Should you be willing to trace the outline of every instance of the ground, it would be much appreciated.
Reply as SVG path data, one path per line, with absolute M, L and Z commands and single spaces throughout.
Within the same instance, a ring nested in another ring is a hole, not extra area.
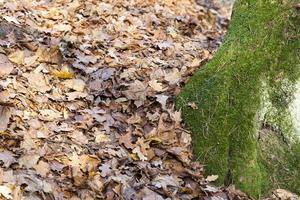
M 190 133 L 183 124 L 180 111 L 174 109 L 175 98 L 185 83 L 195 70 L 212 58 L 216 50 L 221 44 L 228 25 L 229 9 L 211 1 L 199 0 L 197 5 L 193 0 L 127 0 L 108 0 L 104 1 L 84 0 L 59 0 L 55 1 L 41 0 L 8 1 L 0 0 L 0 67 L 1 81 L 0 104 L 1 108 L 0 125 L 0 199 L 107 199 L 229 199 L 249 199 L 243 194 L 232 187 L 220 189 L 210 183 L 217 178 L 214 174 L 204 175 L 203 170 L 211 171 L 193 158 Z M 292 194 L 280 190 L 269 199 L 291 199 Z
M 181 199 L 204 198 L 209 199 L 216 197 L 227 199 L 243 195 L 230 188 L 224 191 L 208 184 L 215 176 L 204 177 L 201 163 L 192 161 L 191 138 L 189 131 L 183 128 L 180 111 L 175 111 L 174 106 L 175 97 L 189 76 L 202 64 L 209 60 L 221 42 L 229 20 L 219 14 L 217 9 L 204 4 L 198 5 L 193 0 L 167 1 L 136 0 L 120 1 L 69 0 L 51 1 L 44 0 L 8 1 L 0 0 L 0 66 L 1 82 L 0 103 L 1 107 L 0 138 L 0 195 L 6 199 Z

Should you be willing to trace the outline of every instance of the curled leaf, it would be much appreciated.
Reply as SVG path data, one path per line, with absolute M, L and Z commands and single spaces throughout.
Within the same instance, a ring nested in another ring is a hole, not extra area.
M 75 77 L 74 73 L 66 71 L 62 71 L 54 70 L 52 73 L 55 77 L 63 79 L 71 79 Z

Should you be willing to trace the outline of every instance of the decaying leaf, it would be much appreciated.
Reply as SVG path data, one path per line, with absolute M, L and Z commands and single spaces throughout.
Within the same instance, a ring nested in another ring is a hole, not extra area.
M 79 92 L 83 92 L 83 91 L 85 87 L 85 82 L 83 80 L 79 79 L 69 79 L 71 80 L 67 80 L 63 82 L 63 85 L 68 88 L 72 89 Z
M 7 199 L 13 199 L 12 193 L 13 193 L 12 189 L 10 187 L 6 186 L 4 186 L 0 185 L 0 194 L 3 196 Z
M 33 90 L 38 91 L 44 93 L 50 90 L 51 88 L 47 83 L 43 74 L 39 73 L 24 73 L 23 76 L 27 78 L 29 85 Z
M 26 167 L 28 169 L 35 167 L 40 157 L 39 155 L 33 154 L 26 154 L 28 155 L 23 155 L 19 160 L 19 164 L 22 166 Z
M 10 119 L 12 113 L 11 112 L 11 108 L 7 106 L 1 106 L 0 104 L 0 131 L 5 131 L 7 129 Z
M 159 92 L 163 91 L 163 87 L 161 82 L 160 84 L 157 80 L 152 80 L 148 82 L 149 86 L 156 91 Z
M 178 83 L 181 77 L 181 74 L 177 68 L 174 69 L 170 72 L 169 73 L 165 73 L 165 80 L 169 82 L 171 85 L 174 84 Z
M 24 51 L 18 50 L 14 52 L 9 55 L 8 56 L 9 60 L 14 63 L 20 65 L 24 64 L 24 62 L 25 56 Z
M 47 63 L 56 64 L 61 64 L 63 59 L 62 55 L 58 46 L 54 46 L 49 49 L 44 47 L 39 47 L 39 48 L 36 53 L 36 54 L 38 57 L 38 61 Z
M 146 91 L 147 87 L 143 82 L 136 80 L 134 81 L 136 82 L 131 83 L 129 86 L 128 90 L 127 90 L 123 92 L 126 97 L 131 100 L 134 100 L 135 105 L 138 107 L 142 105 L 146 99 Z
M 125 147 L 129 149 L 133 149 L 135 145 L 133 144 L 132 139 L 132 134 L 129 132 L 127 133 L 126 134 L 121 136 L 119 139 L 119 143 L 124 145 Z
M 40 160 L 36 166 L 34 166 L 34 167 L 38 174 L 42 176 L 42 177 L 46 177 L 47 175 L 50 171 L 50 167 L 48 163 L 41 160 L 41 162 Z
M 9 74 L 13 71 L 14 67 L 14 66 L 9 60 L 6 55 L 2 54 L 0 54 L 0 76 L 2 77 Z
M 52 120 L 58 119 L 62 117 L 62 113 L 56 110 L 48 109 L 42 109 L 44 110 L 40 110 L 40 118 L 43 120 L 50 121 L 54 121 Z
M 55 77 L 63 79 L 71 79 L 75 77 L 74 73 L 68 71 L 64 71 L 54 70 L 52 73 Z
M 8 168 L 9 166 L 17 161 L 14 156 L 14 154 L 13 154 L 9 151 L 2 151 L 4 152 L 0 152 L 0 161 L 2 161 L 5 168 L 6 167 Z
M 209 175 L 211 176 L 207 176 L 206 181 L 211 182 L 212 182 L 218 179 L 218 175 Z

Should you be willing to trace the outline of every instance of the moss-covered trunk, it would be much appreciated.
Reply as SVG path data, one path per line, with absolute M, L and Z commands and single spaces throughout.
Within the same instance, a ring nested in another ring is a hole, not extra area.
M 219 174 L 219 183 L 229 184 L 233 183 L 256 199 L 265 187 L 272 187 L 265 167 L 266 163 L 261 161 L 261 150 L 258 145 L 258 134 L 261 127 L 261 119 L 270 120 L 272 125 L 286 134 L 293 132 L 289 117 L 288 107 L 293 95 L 294 87 L 298 80 L 300 68 L 299 63 L 300 43 L 299 36 L 300 24 L 299 11 L 294 7 L 299 0 L 237 0 L 234 7 L 230 28 L 224 43 L 211 61 L 197 72 L 186 85 L 177 99 L 177 108 L 182 109 L 185 122 L 192 131 L 193 135 L 194 150 L 196 157 L 206 165 L 207 174 Z M 295 186 L 288 188 L 299 192 L 300 185 L 298 181 Z M 188 106 L 189 102 L 197 103 L 198 109 L 193 109 Z M 296 178 L 300 179 L 299 172 Z

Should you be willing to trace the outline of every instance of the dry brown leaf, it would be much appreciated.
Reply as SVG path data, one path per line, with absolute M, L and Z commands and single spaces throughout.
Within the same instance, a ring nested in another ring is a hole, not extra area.
M 49 49 L 44 47 L 40 46 L 37 51 L 36 54 L 38 57 L 38 61 L 41 62 L 49 63 L 54 64 L 61 64 L 63 60 L 63 57 L 58 46 L 54 46 Z
M 19 164 L 22 166 L 25 166 L 27 169 L 34 168 L 40 157 L 39 155 L 33 154 L 27 154 L 23 155 L 19 160 Z
M 38 91 L 44 93 L 50 90 L 51 88 L 46 82 L 46 81 L 43 74 L 39 73 L 24 73 L 23 76 L 27 78 L 29 85 L 33 90 Z
M 14 24 L 20 25 L 20 24 L 16 18 L 12 16 L 9 16 L 6 15 L 2 16 L 6 21 L 16 23 Z
M 0 106 L 0 131 L 5 131 L 8 127 L 8 123 L 9 125 L 10 118 L 12 114 L 11 112 L 11 108 L 7 106 Z
M 135 100 L 135 102 L 134 102 L 137 107 L 139 107 L 143 104 L 146 99 L 146 91 L 147 87 L 146 87 L 145 83 L 142 82 L 138 80 L 135 80 L 134 82 L 130 84 L 128 90 L 127 90 L 123 92 L 126 97 L 131 100 Z
M 211 176 L 207 176 L 206 181 L 211 182 L 216 181 L 218 179 L 218 175 L 209 175 Z
M 62 113 L 56 110 L 48 109 L 43 109 L 39 111 L 40 113 L 40 118 L 43 120 L 48 121 L 52 121 L 56 119 L 60 119 L 62 117 Z
M 124 135 L 120 136 L 119 140 L 119 144 L 123 145 L 128 149 L 132 149 L 136 146 L 132 143 L 132 134 L 129 132 L 128 132 Z
M 86 144 L 88 143 L 88 139 L 86 135 L 84 135 L 81 131 L 77 130 L 73 131 L 70 135 L 71 138 L 81 144 Z
M 111 141 L 109 137 L 105 134 L 103 133 L 99 133 L 101 134 L 97 134 L 95 138 L 95 142 L 99 143 L 106 142 L 110 142 Z
M 14 66 L 9 60 L 7 56 L 3 54 L 0 54 L 0 76 L 2 77 L 9 74 L 13 71 L 14 67 Z
M 198 107 L 195 102 L 188 102 L 188 106 L 195 110 L 199 109 L 198 108 Z
M 47 175 L 50 171 L 50 167 L 48 163 L 41 160 L 41 162 L 40 160 L 36 166 L 34 166 L 35 171 L 36 169 L 37 174 L 41 175 L 42 177 L 46 177 Z
M 156 80 L 152 80 L 148 82 L 149 86 L 153 89 L 158 92 L 160 92 L 164 90 L 162 84 L 163 83 L 160 83 Z
M 137 155 L 140 160 L 143 161 L 145 161 L 149 159 L 145 156 L 147 155 L 145 155 L 141 152 L 141 148 L 142 147 L 138 146 L 134 148 L 132 152 Z
M 83 80 L 79 79 L 72 79 L 68 80 L 65 80 L 62 84 L 66 87 L 74 90 L 79 92 L 83 92 L 83 91 L 85 87 L 85 82 Z
M 169 82 L 171 85 L 176 84 L 178 83 L 181 78 L 181 74 L 177 68 L 174 69 L 170 72 L 169 73 L 165 73 L 165 80 Z
M 25 56 L 24 51 L 18 50 L 12 53 L 8 56 L 9 60 L 14 63 L 20 65 L 24 64 L 24 62 Z
M 13 154 L 9 151 L 2 151 L 4 152 L 0 152 L 0 159 L 3 163 L 3 166 L 7 168 L 12 164 L 16 162 L 16 160 L 14 156 L 14 154 Z
M 87 97 L 87 95 L 89 94 L 80 92 L 74 91 L 76 92 L 72 92 L 66 93 L 66 94 L 68 101 L 73 101 L 73 100 Z
M 97 171 L 97 167 L 100 163 L 100 161 L 97 157 L 89 155 L 81 155 L 80 158 L 80 168 L 81 168 L 83 172 L 88 172 L 89 174 L 89 176 L 94 176 Z

